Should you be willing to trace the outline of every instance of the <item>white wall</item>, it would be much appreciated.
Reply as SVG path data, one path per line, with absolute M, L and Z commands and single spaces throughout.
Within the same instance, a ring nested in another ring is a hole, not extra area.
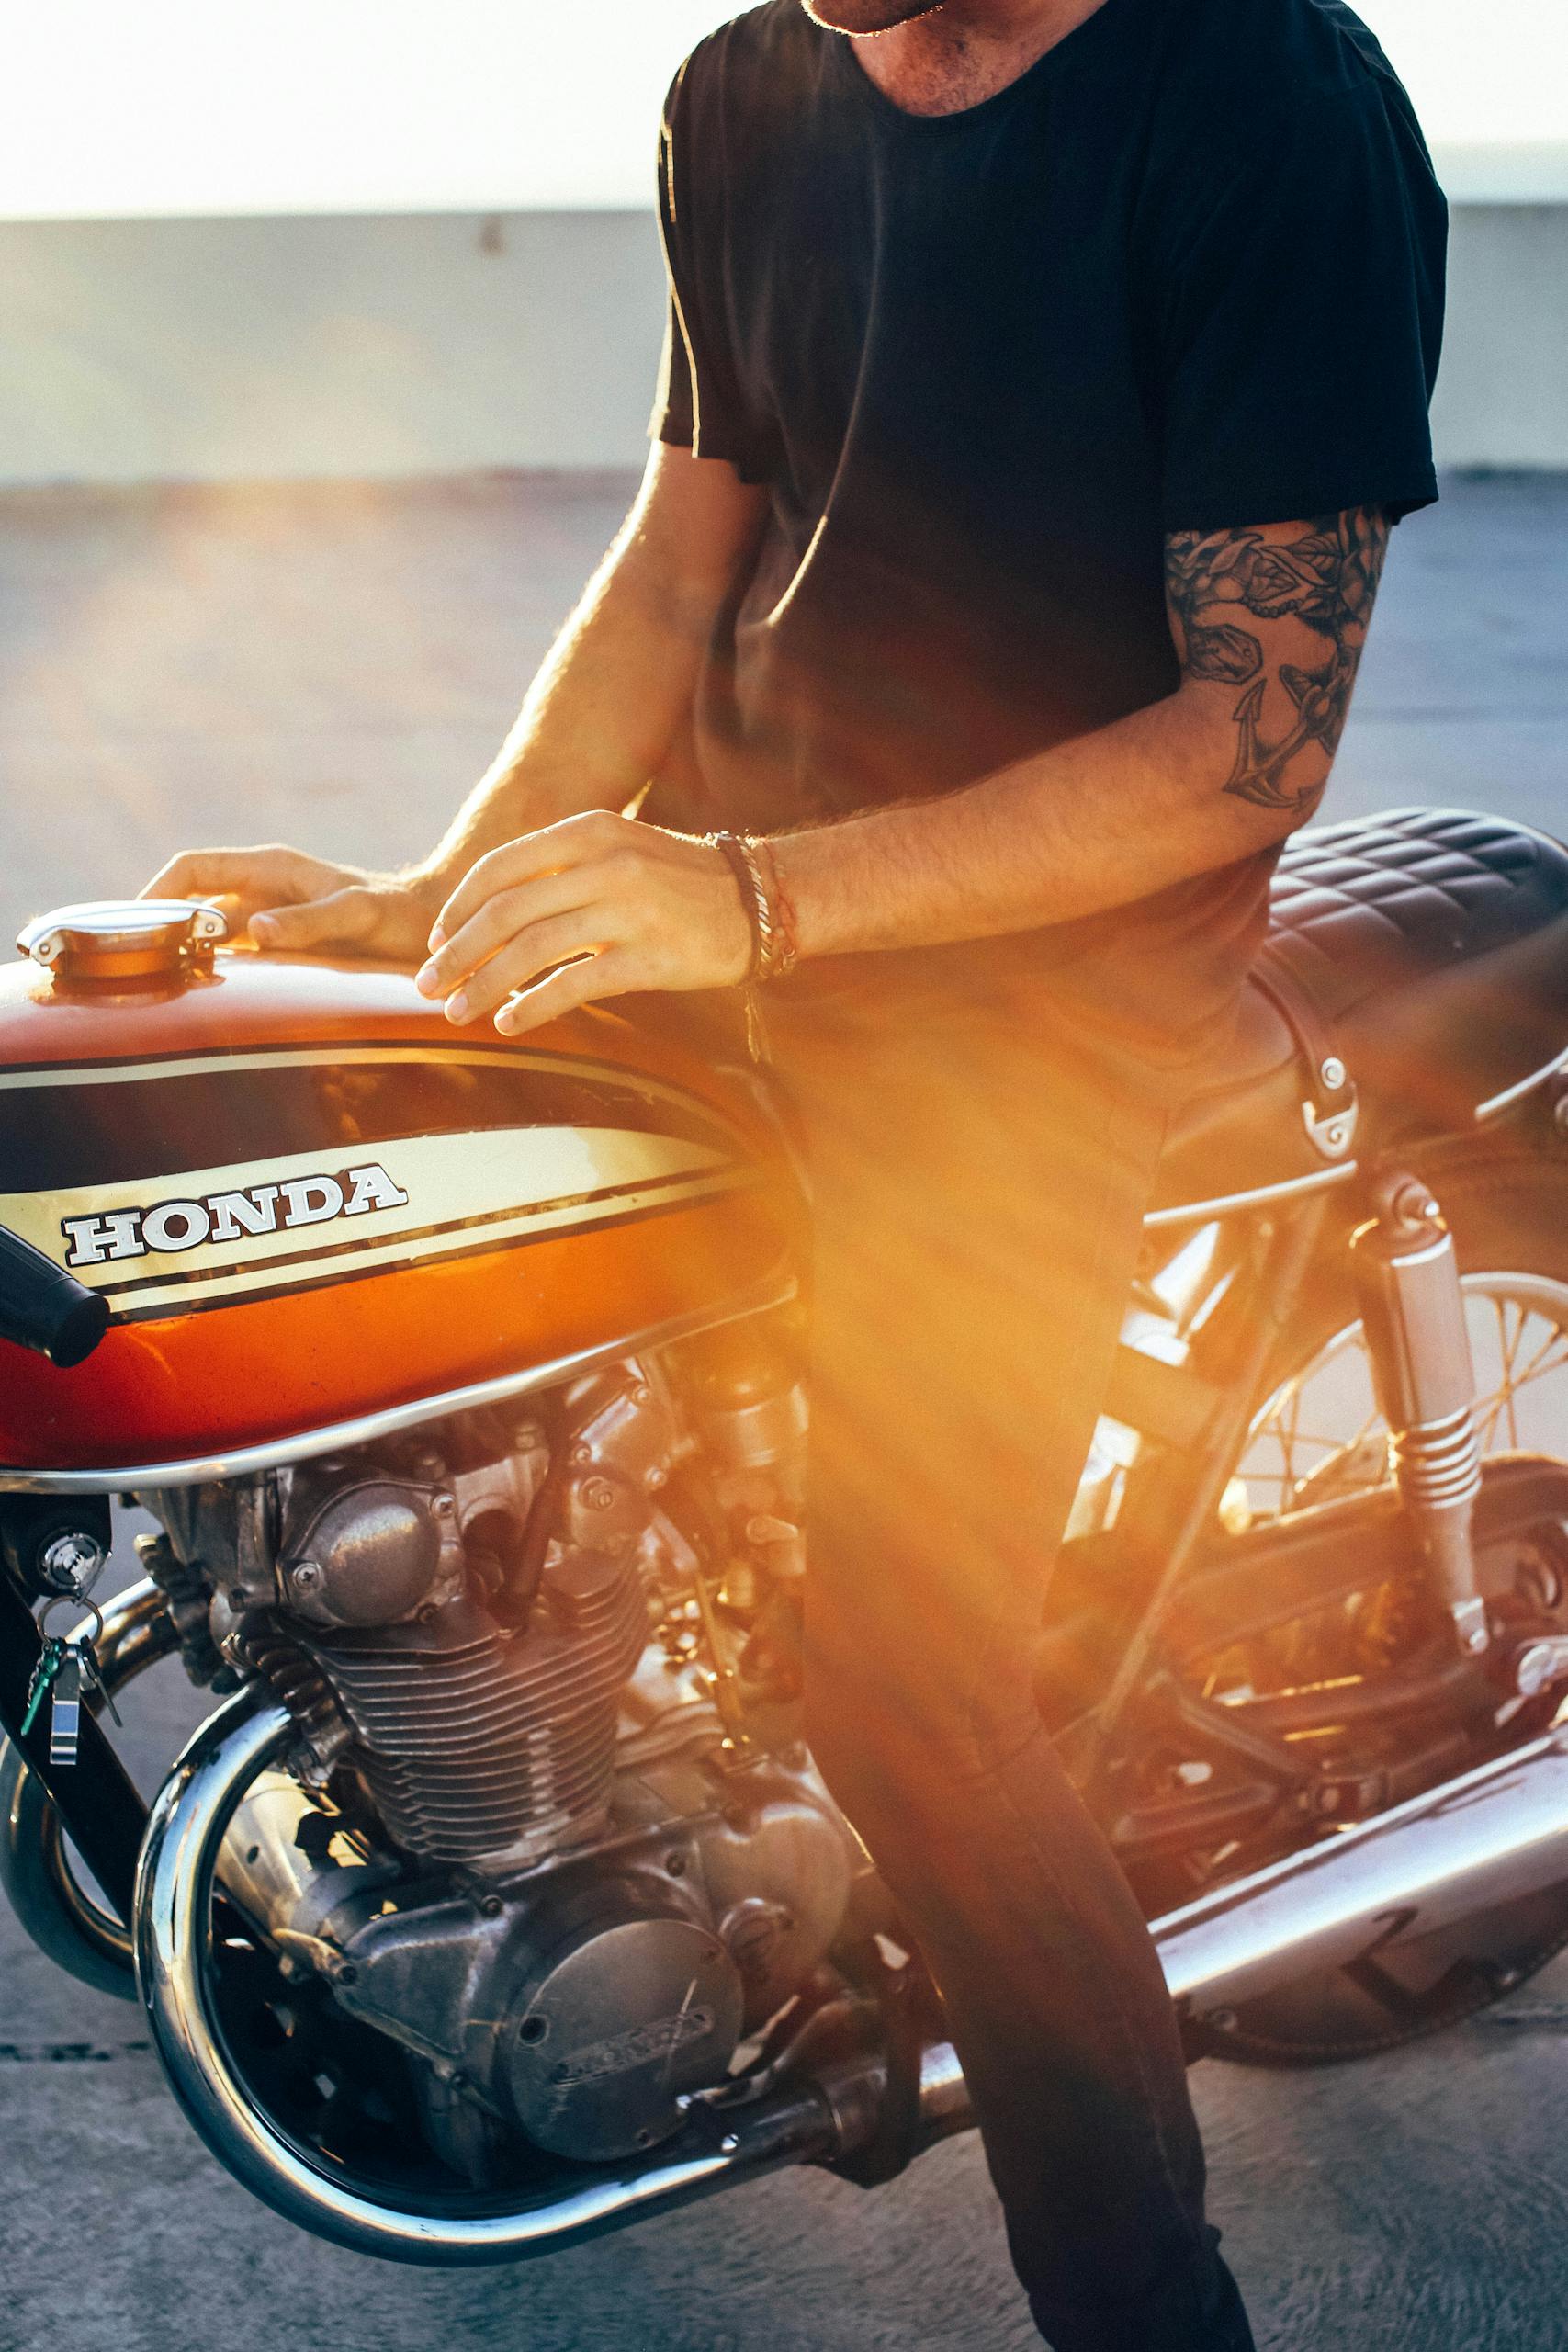
M 662 268 L 652 216 L 640 211 L 0 224 L 0 481 L 15 483 L 439 473 L 485 468 L 592 467 L 637 463 L 653 390 L 662 319 Z
M 1438 463 L 1490 468 L 1568 468 L 1568 204 L 1456 206 L 1451 216 L 1448 329 L 1432 416 Z
M 637 462 L 653 375 L 662 303 L 649 207 L 654 120 L 672 64 L 730 3 L 727 0 L 52 0 L 7 18 L 0 116 L 0 481 L 377 474 Z M 1549 0 L 1360 0 L 1410 84 L 1456 199 L 1450 336 L 1436 414 L 1440 454 L 1450 464 L 1568 466 L 1568 11 Z
M 0 224 L 0 482 L 391 475 L 496 469 L 622 466 L 639 463 L 661 332 L 662 280 L 653 221 L 647 212 L 599 212 Z M 1568 466 L 1568 206 L 1459 206 L 1454 214 L 1449 336 L 1434 418 L 1439 458 L 1450 466 Z
M 735 11 L 719 0 L 52 0 L 7 12 L 0 105 L 0 217 L 20 218 L 615 207 L 648 202 L 659 105 L 680 58 L 710 28 Z

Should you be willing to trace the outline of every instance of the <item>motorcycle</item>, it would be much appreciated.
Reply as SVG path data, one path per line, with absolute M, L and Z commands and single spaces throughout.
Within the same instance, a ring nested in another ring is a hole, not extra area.
M 764 1072 L 714 1068 L 605 1008 L 513 1046 L 454 1033 L 400 971 L 231 947 L 216 908 L 157 902 L 68 908 L 29 924 L 0 988 L 0 1876 L 36 1942 L 85 1984 L 141 1997 L 169 2086 L 216 2157 L 296 2224 L 365 2253 L 448 2265 L 532 2256 L 786 2165 L 819 2163 L 871 2185 L 973 2120 L 938 1997 L 801 1739 L 802 1489 L 807 1411 L 798 1189 Z M 1269 933 L 1228 1056 L 1194 1090 L 1168 1140 L 1108 1399 L 1042 1618 L 1040 1705 L 1146 1912 L 1192 2054 L 1287 2066 L 1366 2054 L 1453 2023 L 1519 1984 L 1568 1939 L 1568 852 L 1507 821 L 1421 808 L 1298 835 L 1280 860 Z M 109 1709 L 152 1663 L 173 1656 L 219 1702 L 146 1809 L 112 1744 Z M 151 1514 L 136 1584 L 97 1607 L 116 1497 Z

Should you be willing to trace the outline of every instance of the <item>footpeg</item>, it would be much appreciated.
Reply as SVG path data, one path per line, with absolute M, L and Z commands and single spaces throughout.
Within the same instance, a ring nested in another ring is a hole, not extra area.
M 1393 1469 L 1404 1505 L 1464 1655 L 1477 1657 L 1488 1648 L 1490 1638 L 1483 1602 L 1477 1589 L 1471 1523 L 1482 1477 L 1474 1419 L 1474 1378 L 1454 1243 L 1437 1203 L 1419 1181 L 1401 1175 L 1380 1187 L 1379 1215 L 1352 1235 L 1351 1254 L 1380 1405 L 1391 1430 Z

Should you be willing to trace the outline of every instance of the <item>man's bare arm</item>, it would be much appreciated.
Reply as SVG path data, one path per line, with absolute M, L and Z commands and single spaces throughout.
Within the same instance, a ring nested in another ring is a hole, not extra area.
M 740 482 L 730 465 L 656 445 L 633 509 L 540 671 L 502 749 L 430 856 L 400 875 L 343 867 L 284 847 L 187 852 L 166 865 L 143 895 L 222 898 L 263 945 L 295 948 L 345 944 L 371 954 L 418 960 L 436 911 L 464 874 L 501 842 L 586 811 L 625 807 L 654 775 L 687 710 L 719 607 L 750 556 L 764 504 L 761 492 Z
M 870 813 L 840 826 L 786 838 L 778 848 L 807 954 L 942 942 L 1008 932 L 1109 910 L 1268 847 L 1306 820 L 1320 801 L 1346 718 L 1388 538 L 1382 514 L 1362 510 L 1305 523 L 1173 537 L 1167 543 L 1167 595 L 1182 680 L 1167 700 L 943 799 Z
M 1358 511 L 1315 521 L 1171 537 L 1167 547 L 1167 595 L 1181 681 L 1165 701 L 943 797 L 915 801 L 781 837 L 774 845 L 806 956 L 935 944 L 1021 931 L 1112 909 L 1268 848 L 1306 820 L 1321 797 L 1346 717 L 1385 549 L 1388 528 L 1380 514 Z M 578 819 L 493 851 L 470 872 L 443 910 L 421 983 L 458 1022 L 498 1012 L 498 1026 L 513 1034 L 588 1001 L 634 989 L 694 989 L 730 983 L 745 973 L 747 940 L 728 865 L 704 844 L 606 816 Z
M 501 752 L 453 823 L 430 862 L 455 880 L 487 851 L 519 833 L 586 810 L 624 808 L 655 775 L 691 706 L 698 673 L 721 605 L 751 553 L 765 501 L 763 492 L 742 483 L 729 463 L 697 459 L 685 450 L 655 443 L 637 503 L 535 680 Z
M 1315 807 L 1343 729 L 1387 548 L 1389 526 L 1380 512 L 1359 508 L 1289 532 L 1236 531 L 1175 534 L 1167 544 L 1168 598 L 1184 678 L 1244 689 L 1230 714 L 1238 730 L 1235 764 L 1224 788 L 1255 806 L 1308 816 Z M 1280 628 L 1289 622 L 1307 631 L 1301 662 L 1289 660 Z M 1286 696 L 1281 732 L 1271 729 L 1270 695 L 1275 686 Z

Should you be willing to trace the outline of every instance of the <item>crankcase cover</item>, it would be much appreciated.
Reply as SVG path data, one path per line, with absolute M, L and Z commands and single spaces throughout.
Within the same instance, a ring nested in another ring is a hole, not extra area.
M 747 2030 L 760 2026 L 825 1958 L 842 1924 L 849 1904 L 858 1849 L 852 1832 L 825 1792 L 805 1775 L 765 1768 L 737 1781 L 746 1793 L 719 1817 L 707 1819 L 696 1832 L 704 1886 L 721 1936 L 741 1973 Z
M 740 1975 L 723 1942 L 695 1920 L 673 1916 L 623 1917 L 588 1926 L 555 1952 L 524 1990 L 503 2063 L 505 2090 L 516 2120 L 534 2143 L 581 2162 L 626 2156 L 665 2140 L 681 2126 L 680 2095 L 720 2083 L 739 2039 L 744 2002 Z

